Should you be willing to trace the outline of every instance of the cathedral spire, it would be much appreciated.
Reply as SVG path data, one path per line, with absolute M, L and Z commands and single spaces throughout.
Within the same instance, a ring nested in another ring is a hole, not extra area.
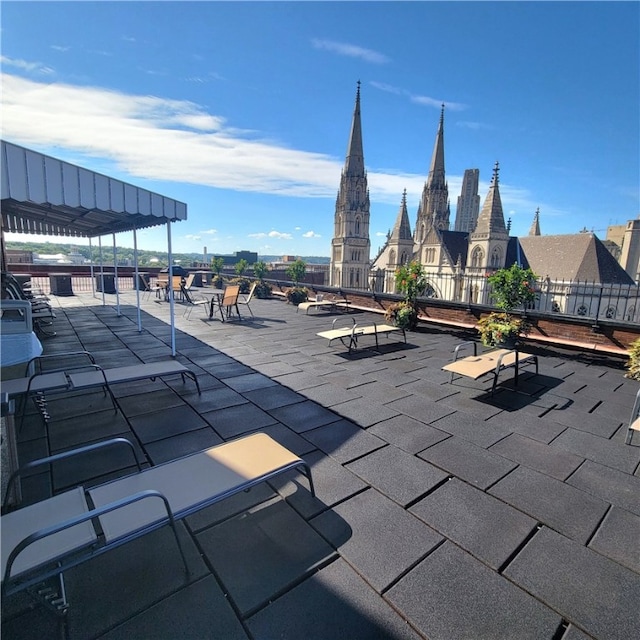
M 529 236 L 540 236 L 541 234 L 539 220 L 539 211 L 540 213 L 539 206 L 536 210 L 532 224 L 529 231 Z
M 407 208 L 406 196 L 407 194 L 406 189 L 404 189 L 401 203 L 397 218 L 389 239 L 397 241 L 402 240 L 412 240 L 412 236 Z
M 361 117 L 360 106 L 360 82 L 358 80 L 355 104 L 344 170 L 344 174 L 348 176 L 360 176 L 364 175 L 364 159 L 362 139 Z
M 427 180 L 427 187 L 432 189 L 437 188 L 442 189 L 446 187 L 445 174 L 444 145 L 444 113 L 445 105 L 442 104 L 438 129 Z
M 505 225 L 503 210 L 499 189 L 499 163 L 496 162 L 494 168 L 493 175 L 490 187 L 481 211 L 473 234 L 496 235 L 509 235 Z

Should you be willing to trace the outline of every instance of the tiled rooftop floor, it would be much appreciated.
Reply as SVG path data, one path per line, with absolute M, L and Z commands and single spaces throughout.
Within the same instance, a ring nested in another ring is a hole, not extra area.
M 330 327 L 333 314 L 303 314 L 278 299 L 252 302 L 256 318 L 232 323 L 205 320 L 197 308 L 186 321 L 176 306 L 178 359 L 198 374 L 202 395 L 180 380 L 140 382 L 113 388 L 120 409 L 116 415 L 100 393 L 52 400 L 48 433 L 36 415 L 29 416 L 20 434 L 20 461 L 118 435 L 130 438 L 154 465 L 257 430 L 268 433 L 311 464 L 318 499 L 311 498 L 304 480 L 293 476 L 259 487 L 202 511 L 179 524 L 192 572 L 186 581 L 174 540 L 165 528 L 67 572 L 70 638 L 358 639 L 375 638 L 599 640 L 640 638 L 640 445 L 624 445 L 625 428 L 638 384 L 625 379 L 620 364 L 575 352 L 540 350 L 540 376 L 524 372 L 516 392 L 508 372 L 491 398 L 488 385 L 459 379 L 452 384 L 441 369 L 462 337 L 424 328 L 408 335 L 408 346 L 389 342 L 378 353 L 367 350 L 349 357 L 341 346 L 329 346 L 314 334 Z M 121 296 L 121 317 L 89 295 L 58 299 L 57 336 L 44 342 L 45 353 L 87 349 L 106 367 L 169 358 L 168 304 L 143 301 L 143 333 L 137 331 L 134 295 Z M 30 476 L 23 486 L 28 501 L 79 483 L 94 484 L 127 472 L 128 461 L 104 454 L 86 464 L 56 464 L 51 472 Z M 5 639 L 58 637 L 55 618 L 20 595 L 4 602 L 2 634 Z M 380 318 L 359 312 L 357 322 Z

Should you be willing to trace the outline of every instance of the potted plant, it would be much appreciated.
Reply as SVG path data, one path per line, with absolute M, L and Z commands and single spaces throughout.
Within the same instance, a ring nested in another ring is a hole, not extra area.
M 490 295 L 496 306 L 500 311 L 491 313 L 479 320 L 477 327 L 480 333 L 482 343 L 486 346 L 497 346 L 505 348 L 515 348 L 519 336 L 527 334 L 530 328 L 529 324 L 526 320 L 510 313 L 520 305 L 523 309 L 537 299 L 534 287 L 536 276 L 530 268 L 526 269 L 514 263 L 510 268 L 501 269 L 487 277 L 487 281 L 491 287 Z
M 255 289 L 255 295 L 257 298 L 264 299 L 270 298 L 272 292 L 272 288 L 268 283 L 263 280 L 269 269 L 268 265 L 263 261 L 258 261 L 253 266 L 254 276 L 259 280 Z
M 636 380 L 640 380 L 640 337 L 631 343 L 629 351 L 629 360 L 627 364 L 628 373 L 625 374 L 625 377 Z
M 292 304 L 297 305 L 308 300 L 308 290 L 299 284 L 306 272 L 306 264 L 303 260 L 299 258 L 286 269 L 286 274 L 292 280 L 294 287 L 286 291 L 287 300 Z
M 211 264 L 211 268 L 215 275 L 212 283 L 214 288 L 222 289 L 223 285 L 223 280 L 221 274 L 224 264 L 224 260 L 222 257 L 212 258 Z
M 412 330 L 416 327 L 418 318 L 417 303 L 417 297 L 426 289 L 427 281 L 421 264 L 416 261 L 414 261 L 409 264 L 398 268 L 395 273 L 396 287 L 397 292 L 404 294 L 404 301 L 392 304 L 385 312 L 385 318 L 391 321 L 397 326 L 404 329 Z

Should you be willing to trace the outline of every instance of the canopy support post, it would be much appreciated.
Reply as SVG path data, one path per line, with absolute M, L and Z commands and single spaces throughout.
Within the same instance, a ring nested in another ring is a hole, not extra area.
M 99 247 L 100 269 L 101 286 L 102 296 L 102 303 L 104 307 L 106 303 L 105 301 L 104 282 L 104 269 L 103 256 L 102 249 L 101 236 L 99 236 Z
M 135 283 L 136 296 L 137 316 L 138 332 L 141 333 L 142 331 L 141 319 L 140 298 L 139 275 L 138 262 L 137 239 L 137 233 L 134 226 L 133 233 L 134 255 L 134 261 L 135 269 L 134 273 Z
M 173 265 L 171 237 L 171 229 L 170 222 L 168 219 L 167 224 L 168 256 L 168 287 L 170 306 L 171 343 L 171 352 L 173 357 L 176 357 L 175 336 L 175 323 L 174 302 L 173 279 Z
M 112 234 L 113 244 L 114 270 L 114 284 L 116 295 L 116 311 L 117 317 L 121 317 L 120 308 L 119 290 L 118 281 L 118 271 L 117 258 L 116 237 L 115 233 Z

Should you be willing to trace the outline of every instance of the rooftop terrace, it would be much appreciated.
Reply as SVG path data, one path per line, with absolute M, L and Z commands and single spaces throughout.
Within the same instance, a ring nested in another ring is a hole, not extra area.
M 409 334 L 407 346 L 389 341 L 379 351 L 365 350 L 351 355 L 315 335 L 331 326 L 332 313 L 297 314 L 293 306 L 276 299 L 251 302 L 256 318 L 235 322 L 208 321 L 196 308 L 187 321 L 176 306 L 178 359 L 197 373 L 203 394 L 179 379 L 114 386 L 119 410 L 116 415 L 101 392 L 52 399 L 48 431 L 34 412 L 29 415 L 19 436 L 20 462 L 118 435 L 131 439 L 152 466 L 257 430 L 267 433 L 310 463 L 318 497 L 312 499 L 305 480 L 296 475 L 257 487 L 179 522 L 192 574 L 186 579 L 175 543 L 166 527 L 67 572 L 70 638 L 370 639 L 374 638 L 599 640 L 640 638 L 640 443 L 623 444 L 638 383 L 624 379 L 620 361 L 574 351 L 528 348 L 540 356 L 540 375 L 524 371 L 515 390 L 511 374 L 504 375 L 494 396 L 488 393 L 490 384 L 450 378 L 442 369 L 463 336 L 424 327 Z M 169 305 L 154 299 L 143 301 L 143 333 L 138 333 L 133 293 L 121 294 L 121 317 L 89 294 L 54 299 L 57 336 L 43 341 L 46 354 L 84 349 L 92 352 L 103 368 L 170 358 Z M 131 471 L 123 459 L 103 454 L 89 463 L 59 463 L 49 472 L 31 476 L 22 484 L 26 501 L 34 501 L 78 484 L 96 484 Z M 3 602 L 2 638 L 58 638 L 55 617 L 20 594 Z M 356 316 L 359 323 L 380 317 L 363 311 Z

